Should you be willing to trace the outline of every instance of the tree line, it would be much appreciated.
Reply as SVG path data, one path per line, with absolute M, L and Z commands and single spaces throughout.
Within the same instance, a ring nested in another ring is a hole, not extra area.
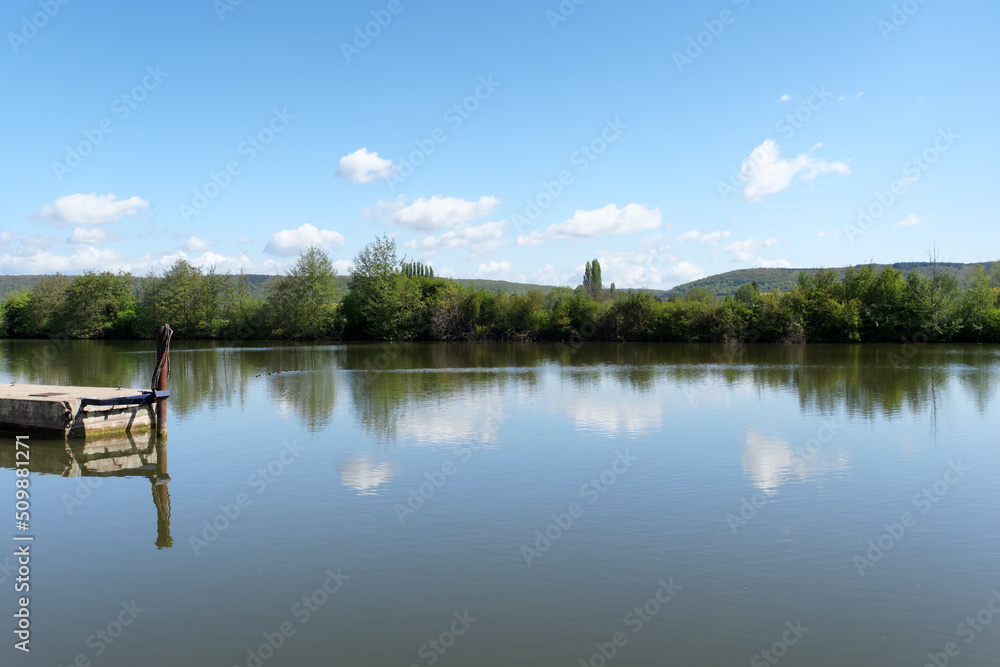
M 641 291 L 604 288 L 599 260 L 588 262 L 579 288 L 556 287 L 545 295 L 536 289 L 520 295 L 465 286 L 435 275 L 429 266 L 399 259 L 394 240 L 385 235 L 369 244 L 355 256 L 347 292 L 338 293 L 335 270 L 327 253 L 315 247 L 303 252 L 288 273 L 271 280 L 265 297 L 253 296 L 244 276 L 205 271 L 181 259 L 161 274 L 134 279 L 129 273 L 89 272 L 77 277 L 46 276 L 31 289 L 11 293 L 0 306 L 0 337 L 149 338 L 156 325 L 169 322 L 178 338 L 231 339 L 490 341 L 613 341 L 818 343 L 926 341 L 935 342 L 1000 342 L 1000 265 L 978 269 L 964 286 L 934 260 L 929 273 L 903 272 L 890 267 L 803 272 L 791 291 L 764 292 L 754 283 L 743 284 L 732 297 L 718 298 L 700 287 L 668 300 Z

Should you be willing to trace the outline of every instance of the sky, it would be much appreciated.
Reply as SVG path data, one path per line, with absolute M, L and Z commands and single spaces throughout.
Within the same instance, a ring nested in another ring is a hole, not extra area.
M 1000 3 L 983 0 L 694 1 L 510 0 L 502 3 L 408 0 L 355 1 L 175 0 L 169 3 L 54 0 L 8 0 L 0 11 L 4 133 L 0 134 L 0 274 L 164 271 L 178 259 L 221 271 L 282 274 L 310 244 L 326 249 L 341 274 L 359 250 L 384 233 L 394 238 L 400 255 L 433 266 L 437 275 L 576 286 L 587 260 L 599 258 L 605 285 L 661 289 L 730 270 L 754 267 L 823 267 L 925 260 L 932 245 L 947 262 L 1000 260 L 997 207 L 1000 87 Z

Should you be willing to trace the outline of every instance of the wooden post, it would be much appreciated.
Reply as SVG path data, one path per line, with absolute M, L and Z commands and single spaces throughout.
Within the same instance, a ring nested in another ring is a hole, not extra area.
M 157 363 L 159 364 L 161 357 L 166 357 L 162 363 L 156 383 L 155 389 L 160 390 L 166 390 L 169 364 L 169 342 L 166 336 L 168 326 L 157 327 Z M 167 404 L 165 398 L 156 399 L 156 421 L 157 435 L 161 437 L 166 437 L 167 429 Z

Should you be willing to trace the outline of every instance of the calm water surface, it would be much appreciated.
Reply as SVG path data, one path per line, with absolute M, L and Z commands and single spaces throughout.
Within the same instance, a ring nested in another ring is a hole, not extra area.
M 6 628 L 1 664 L 70 665 L 82 655 L 90 664 L 122 666 L 233 665 L 477 666 L 828 665 L 925 665 L 931 653 L 958 666 L 998 665 L 1000 645 L 1000 602 L 1000 461 L 998 403 L 999 347 L 808 346 L 586 345 L 576 350 L 546 345 L 232 345 L 178 342 L 173 345 L 169 437 L 159 454 L 148 437 L 62 444 L 33 439 L 32 653 L 21 655 Z M 146 387 L 155 361 L 151 343 L 0 341 L 0 382 Z M 14 473 L 10 436 L 0 451 L 0 539 L 12 545 Z M 0 551 L 0 609 L 9 627 L 14 606 L 11 546 Z

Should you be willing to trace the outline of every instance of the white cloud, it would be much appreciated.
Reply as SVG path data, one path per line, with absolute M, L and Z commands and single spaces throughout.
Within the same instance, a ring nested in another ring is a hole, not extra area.
M 321 230 L 310 224 L 306 223 L 294 230 L 282 230 L 274 234 L 269 240 L 263 251 L 268 254 L 285 257 L 295 256 L 313 245 L 325 250 L 331 246 L 343 246 L 345 241 L 344 236 L 338 232 L 325 229 Z
M 741 165 L 740 180 L 746 183 L 743 198 L 745 202 L 759 202 L 767 195 L 779 192 L 789 187 L 793 179 L 797 176 L 802 180 L 812 180 L 820 175 L 836 172 L 846 175 L 850 173 L 850 168 L 844 161 L 827 162 L 804 153 L 791 160 L 780 158 L 781 150 L 773 140 L 767 139 L 761 145 L 754 149 L 749 157 Z
M 43 250 L 28 254 L 18 255 L 5 254 L 0 259 L 0 272 L 12 274 L 50 274 L 58 272 L 66 274 L 78 274 L 88 270 L 129 270 L 129 266 L 119 252 L 109 249 L 102 250 L 90 245 L 82 245 L 77 248 L 72 256 L 57 255 L 47 250 Z
M 469 258 L 472 258 L 489 254 L 496 251 L 510 246 L 510 241 L 507 239 L 493 239 L 474 244 L 470 249 Z
M 422 197 L 407 205 L 402 197 L 392 201 L 380 201 L 376 206 L 364 210 L 362 215 L 373 220 L 388 217 L 390 223 L 413 231 L 422 232 L 432 231 L 446 227 L 457 227 L 469 222 L 480 219 L 495 212 L 501 200 L 493 196 L 483 196 L 477 202 L 451 197 L 434 196 L 429 199 Z
M 659 208 L 649 209 L 644 205 L 630 203 L 620 210 L 614 203 L 592 211 L 577 210 L 572 218 L 563 222 L 549 226 L 544 235 L 550 238 L 578 241 L 609 234 L 630 234 L 659 228 L 662 223 L 662 213 Z
M 923 216 L 918 216 L 915 212 L 903 220 L 897 223 L 893 228 L 894 229 L 919 225 L 931 218 L 931 215 Z
M 613 281 L 619 288 L 636 287 L 659 288 L 663 289 L 706 276 L 705 270 L 691 262 L 669 253 L 669 246 L 656 247 L 650 246 L 636 252 L 620 252 L 602 253 L 598 258 L 601 263 L 604 282 L 606 287 Z M 582 266 L 579 273 L 582 277 Z
M 428 256 L 442 250 L 446 250 L 468 246 L 471 242 L 455 231 L 449 231 L 439 236 L 430 236 L 417 240 L 408 241 L 403 245 L 408 249 L 424 253 Z
M 758 257 L 754 264 L 755 266 L 763 268 L 792 268 L 792 264 L 787 260 L 782 258 L 772 259 L 767 259 Z
M 620 391 L 620 380 L 609 373 L 597 371 L 602 374 L 599 378 L 588 375 L 587 392 L 563 398 L 549 408 L 555 411 L 564 412 L 572 419 L 577 430 L 584 433 L 599 433 L 609 436 L 619 434 L 635 435 L 653 433 L 661 429 L 663 425 L 663 404 L 654 398 L 634 397 L 612 397 Z
M 487 263 L 481 263 L 478 268 L 475 275 L 478 276 L 501 272 L 505 273 L 510 271 L 511 267 L 509 261 L 503 260 L 505 261 L 491 261 Z
M 190 256 L 182 250 L 163 255 L 158 258 L 153 258 L 149 252 L 138 261 L 126 265 L 125 270 L 130 270 L 135 274 L 145 273 L 151 270 L 158 273 L 170 268 L 179 259 L 184 259 L 192 265 L 206 270 L 213 267 L 220 272 L 238 273 L 242 270 L 247 273 L 253 273 L 274 275 L 284 272 L 288 267 L 290 261 L 283 262 L 269 259 L 259 262 L 250 259 L 245 253 L 239 252 L 230 256 L 208 251 L 196 257 Z
M 756 253 L 762 248 L 774 246 L 779 242 L 777 238 L 770 238 L 763 240 L 751 239 L 735 242 L 724 248 L 725 252 L 733 254 L 736 261 L 747 262 L 752 261 Z
M 423 401 L 402 401 L 397 413 L 396 432 L 405 435 L 406 440 L 418 446 L 429 446 L 437 449 L 463 446 L 474 439 L 480 446 L 489 447 L 499 439 L 500 432 L 496 420 L 505 418 L 503 385 L 506 381 L 498 379 L 491 383 L 478 386 L 475 394 L 469 393 L 430 403 Z
M 379 157 L 378 153 L 369 153 L 366 148 L 362 148 L 341 158 L 336 176 L 346 178 L 352 183 L 368 183 L 381 178 L 386 178 L 391 175 L 394 169 L 390 160 Z
M 31 234 L 21 238 L 20 242 L 13 252 L 13 255 L 20 257 L 27 257 L 50 249 L 61 241 L 54 236 L 37 235 Z
M 18 232 L 12 229 L 13 230 L 6 230 L 0 231 L 0 244 L 6 243 L 15 238 Z
M 148 210 L 150 202 L 135 196 L 125 200 L 118 200 L 114 194 L 100 195 L 92 193 L 67 195 L 58 199 L 53 204 L 47 204 L 35 215 L 39 219 L 62 223 L 91 224 L 104 224 L 117 222 L 123 217 L 137 214 L 141 210 Z
M 704 269 L 686 260 L 682 260 L 668 267 L 665 274 L 673 278 L 677 278 L 682 283 L 697 279 L 706 275 Z
M 193 258 L 181 250 L 154 258 L 149 252 L 137 260 L 129 260 L 116 250 L 97 248 L 91 245 L 77 245 L 72 255 L 56 254 L 47 249 L 59 240 L 48 237 L 30 237 L 25 240 L 15 253 L 10 253 L 0 256 L 0 272 L 14 274 L 50 274 L 58 272 L 66 274 L 78 274 L 88 270 L 105 271 L 127 271 L 137 276 L 152 271 L 159 273 L 169 268 L 179 259 L 184 259 L 193 265 L 207 270 L 213 266 L 220 272 L 238 273 L 242 269 L 249 273 L 277 274 L 287 270 L 287 263 L 269 259 L 257 263 L 243 253 L 227 256 L 209 251 Z M 48 239 L 47 245 L 41 246 L 40 240 Z
M 478 226 L 466 226 L 455 229 L 449 230 L 437 236 L 428 236 L 418 240 L 412 240 L 405 243 L 404 247 L 415 251 L 422 252 L 429 256 L 441 250 L 451 249 L 471 246 L 470 256 L 482 255 L 510 245 L 510 242 L 502 237 L 508 225 L 506 220 L 494 222 L 488 222 Z
M 820 148 L 824 145 L 823 142 L 818 142 L 812 146 L 810 150 L 814 151 L 819 149 Z
M 817 232 L 816 236 L 819 238 L 824 238 L 827 234 L 827 232 L 822 230 L 818 232 Z
M 569 283 L 574 274 L 567 273 L 559 271 L 552 264 L 546 264 L 543 268 L 530 274 L 530 281 L 536 284 L 551 285 L 563 285 Z
M 846 470 L 851 467 L 850 453 L 842 449 L 835 451 L 826 446 L 819 454 L 804 454 L 794 451 L 789 441 L 777 436 L 760 431 L 748 429 L 745 434 L 742 462 L 744 471 L 756 487 L 766 494 L 773 495 L 778 491 L 781 485 L 796 479 L 807 481 L 829 477 L 831 473 Z
M 759 256 L 759 251 L 763 248 L 769 248 L 779 243 L 778 238 L 770 238 L 759 240 L 751 238 L 743 241 L 734 242 L 722 250 L 733 255 L 733 261 L 766 268 L 791 268 L 791 264 L 786 259 L 766 259 Z
M 792 95 L 790 94 L 784 94 L 779 97 L 778 102 L 783 103 L 788 101 L 792 99 Z
M 342 484 L 351 488 L 358 492 L 358 495 L 377 495 L 376 489 L 401 473 L 399 467 L 396 463 L 389 461 L 383 461 L 377 462 L 366 456 L 361 456 L 357 458 L 337 462 L 336 468 L 342 479 Z
M 217 241 L 200 239 L 192 235 L 184 244 L 182 248 L 186 251 L 191 252 L 201 252 L 209 250 L 217 245 Z
M 838 101 L 843 101 L 849 99 L 857 99 L 861 97 L 864 93 L 863 91 L 855 94 L 846 94 L 842 95 L 837 98 Z
M 528 236 L 518 235 L 516 241 L 516 245 L 520 247 L 532 247 L 544 243 L 545 237 L 542 233 L 537 230 L 533 230 Z
M 76 227 L 67 241 L 67 243 L 80 244 L 95 244 L 104 241 L 108 235 L 102 228 L 84 228 Z
M 237 240 L 236 245 L 239 246 L 244 246 L 251 245 L 253 241 L 249 236 L 244 235 Z
M 722 240 L 729 238 L 732 235 L 730 231 L 717 231 L 703 234 L 696 230 L 691 230 L 677 237 L 679 242 L 687 242 L 710 243 L 715 244 Z

